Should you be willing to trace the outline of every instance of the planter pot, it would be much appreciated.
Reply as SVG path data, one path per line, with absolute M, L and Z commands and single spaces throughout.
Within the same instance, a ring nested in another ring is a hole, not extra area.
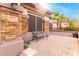
M 78 33 L 78 39 L 79 37 L 79 31 Z
M 78 32 L 74 32 L 73 35 L 73 37 L 78 38 Z

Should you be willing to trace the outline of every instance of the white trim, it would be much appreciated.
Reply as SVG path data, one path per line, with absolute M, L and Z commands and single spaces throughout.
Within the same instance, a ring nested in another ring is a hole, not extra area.
M 28 14 L 29 14 L 40 17 L 41 18 L 44 16 L 40 15 L 39 15 L 35 13 L 32 11 L 28 10 Z

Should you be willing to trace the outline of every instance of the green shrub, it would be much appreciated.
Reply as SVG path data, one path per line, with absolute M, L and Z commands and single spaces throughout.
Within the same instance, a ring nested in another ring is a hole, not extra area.
M 66 27 L 62 29 L 65 31 L 79 31 L 79 27 Z

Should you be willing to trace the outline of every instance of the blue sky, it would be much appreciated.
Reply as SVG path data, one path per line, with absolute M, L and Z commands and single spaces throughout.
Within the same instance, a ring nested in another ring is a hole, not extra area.
M 79 3 L 51 3 L 47 4 L 50 5 L 48 7 L 52 12 L 56 10 L 61 14 L 64 13 L 64 15 L 70 18 L 74 18 L 79 19 Z

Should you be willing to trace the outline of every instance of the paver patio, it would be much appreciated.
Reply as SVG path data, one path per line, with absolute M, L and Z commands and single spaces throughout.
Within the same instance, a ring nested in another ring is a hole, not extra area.
M 50 34 L 50 35 L 47 39 L 46 37 L 41 39 L 40 38 L 38 42 L 36 41 L 31 41 L 31 45 L 29 47 L 35 50 L 36 52 L 35 56 L 75 56 L 79 55 L 78 52 L 78 45 L 79 47 L 78 43 L 78 39 L 76 38 L 74 38 L 70 36 L 61 35 L 53 34 L 54 33 Z M 63 33 L 66 34 L 67 34 L 67 33 Z M 59 33 L 58 32 L 58 34 L 59 34 Z M 61 32 L 61 34 L 62 34 L 62 33 Z M 72 33 L 70 33 L 70 34 L 71 34 Z M 69 33 L 68 33 L 68 34 L 69 34 Z

